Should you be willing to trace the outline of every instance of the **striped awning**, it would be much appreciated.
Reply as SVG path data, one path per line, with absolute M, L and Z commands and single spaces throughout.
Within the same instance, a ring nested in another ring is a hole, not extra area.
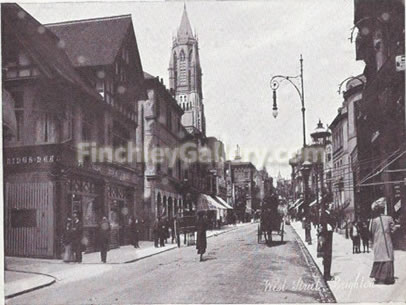
M 218 196 L 214 197 L 227 209 L 233 209 L 233 207 L 232 207 L 225 201 L 220 197 Z

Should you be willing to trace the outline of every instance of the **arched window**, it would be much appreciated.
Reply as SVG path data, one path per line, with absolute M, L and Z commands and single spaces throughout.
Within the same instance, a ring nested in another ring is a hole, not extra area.
M 166 216 L 167 214 L 167 198 L 165 195 L 163 198 L 163 207 L 162 216 Z
M 193 50 L 192 48 L 189 52 L 189 57 L 188 58 L 190 64 L 192 60 Z
M 184 61 L 185 59 L 185 54 L 183 50 L 181 50 L 180 55 L 180 61 Z

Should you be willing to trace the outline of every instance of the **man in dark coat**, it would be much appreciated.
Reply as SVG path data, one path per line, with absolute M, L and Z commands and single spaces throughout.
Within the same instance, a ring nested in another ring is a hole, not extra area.
M 160 247 L 165 247 L 165 241 L 167 237 L 166 232 L 166 228 L 164 219 L 158 218 L 158 231 L 159 241 Z
M 322 216 L 322 231 L 321 233 L 323 237 L 324 241 L 322 248 L 323 256 L 323 275 L 325 280 L 328 281 L 332 280 L 333 278 L 331 275 L 332 253 L 333 233 L 334 228 L 335 220 L 332 216 L 329 210 L 325 210 Z
M 176 240 L 178 248 L 180 248 L 180 229 L 179 218 L 177 215 L 174 219 L 174 233 L 176 237 Z
M 102 221 L 100 222 L 99 229 L 99 246 L 101 254 L 101 261 L 106 264 L 107 257 L 107 253 L 109 249 L 109 245 L 110 231 L 111 227 L 107 217 L 103 217 Z
M 204 211 L 199 211 L 198 213 L 198 217 L 196 223 L 197 237 L 196 246 L 197 252 L 200 256 L 200 261 L 203 261 L 203 254 L 205 253 L 207 246 L 206 229 L 207 231 L 207 223 L 204 216 Z
M 82 261 L 82 253 L 84 246 L 82 242 L 83 234 L 83 226 L 81 220 L 79 219 L 79 215 L 76 211 L 73 213 L 72 228 L 72 245 L 73 251 L 75 255 L 75 261 L 79 263 L 83 262 Z
M 159 247 L 159 231 L 160 219 L 159 217 L 154 221 L 153 226 L 153 231 L 154 245 L 155 247 Z
M 139 248 L 139 226 L 138 219 L 131 217 L 130 216 L 129 223 L 131 237 L 130 239 L 131 243 L 134 247 L 135 248 Z

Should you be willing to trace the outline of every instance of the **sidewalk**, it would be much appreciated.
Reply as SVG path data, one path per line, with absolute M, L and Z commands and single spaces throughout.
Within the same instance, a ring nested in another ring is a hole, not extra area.
M 336 278 L 332 281 L 327 282 L 337 301 L 342 302 L 360 303 L 371 302 L 377 303 L 382 302 L 406 302 L 406 292 L 404 288 L 406 284 L 406 268 L 403 267 L 406 262 L 406 251 L 395 251 L 395 271 L 396 283 L 393 285 L 375 285 L 373 280 L 369 276 L 373 262 L 373 254 L 371 248 L 369 253 L 352 254 L 352 241 L 337 233 L 333 234 L 333 259 L 332 261 L 331 274 Z M 303 228 L 301 222 L 292 222 L 291 225 L 300 237 L 321 272 L 323 272 L 322 258 L 317 258 L 317 239 L 314 228 L 312 226 L 312 245 L 308 245 L 305 241 L 305 233 Z
M 42 259 L 18 257 L 5 257 L 5 297 L 8 298 L 48 286 L 60 281 L 67 282 L 97 276 L 112 269 L 114 264 L 121 264 L 130 263 L 168 251 L 176 249 L 178 245 L 169 243 L 165 247 L 159 248 L 155 248 L 153 242 L 147 241 L 140 241 L 140 249 L 136 249 L 132 246 L 123 246 L 117 249 L 113 249 L 108 252 L 107 261 L 106 265 L 100 262 L 100 252 L 87 253 L 83 255 L 83 259 L 81 264 L 73 263 L 65 263 L 61 260 L 49 259 Z M 240 225 L 235 226 L 226 226 L 219 230 L 207 231 L 207 238 L 215 237 L 221 234 L 237 229 Z M 187 247 L 182 243 L 181 248 Z

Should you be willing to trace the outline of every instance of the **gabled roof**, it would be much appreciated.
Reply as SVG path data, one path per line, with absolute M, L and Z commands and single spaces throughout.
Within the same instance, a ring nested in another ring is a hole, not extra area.
M 1 6 L 2 24 L 3 30 L 2 35 L 9 33 L 24 47 L 27 54 L 47 77 L 52 78 L 58 78 L 70 84 L 75 86 L 83 92 L 101 101 L 100 95 L 94 89 L 90 87 L 82 80 L 80 76 L 74 68 L 67 55 L 60 46 L 59 41 L 55 34 L 45 28 L 45 27 L 18 5 L 13 3 L 3 3 Z
M 180 25 L 178 29 L 177 34 L 178 38 L 184 38 L 193 37 L 193 33 L 192 29 L 187 13 L 186 9 L 186 5 L 184 5 L 184 9 Z
M 156 77 L 144 71 L 143 74 L 144 72 L 144 79 L 155 79 Z
M 61 40 L 65 50 L 73 64 L 76 66 L 89 66 L 108 65 L 113 63 L 117 54 L 119 51 L 123 41 L 132 25 L 131 15 L 123 15 L 119 16 L 70 21 L 44 25 L 57 35 Z

